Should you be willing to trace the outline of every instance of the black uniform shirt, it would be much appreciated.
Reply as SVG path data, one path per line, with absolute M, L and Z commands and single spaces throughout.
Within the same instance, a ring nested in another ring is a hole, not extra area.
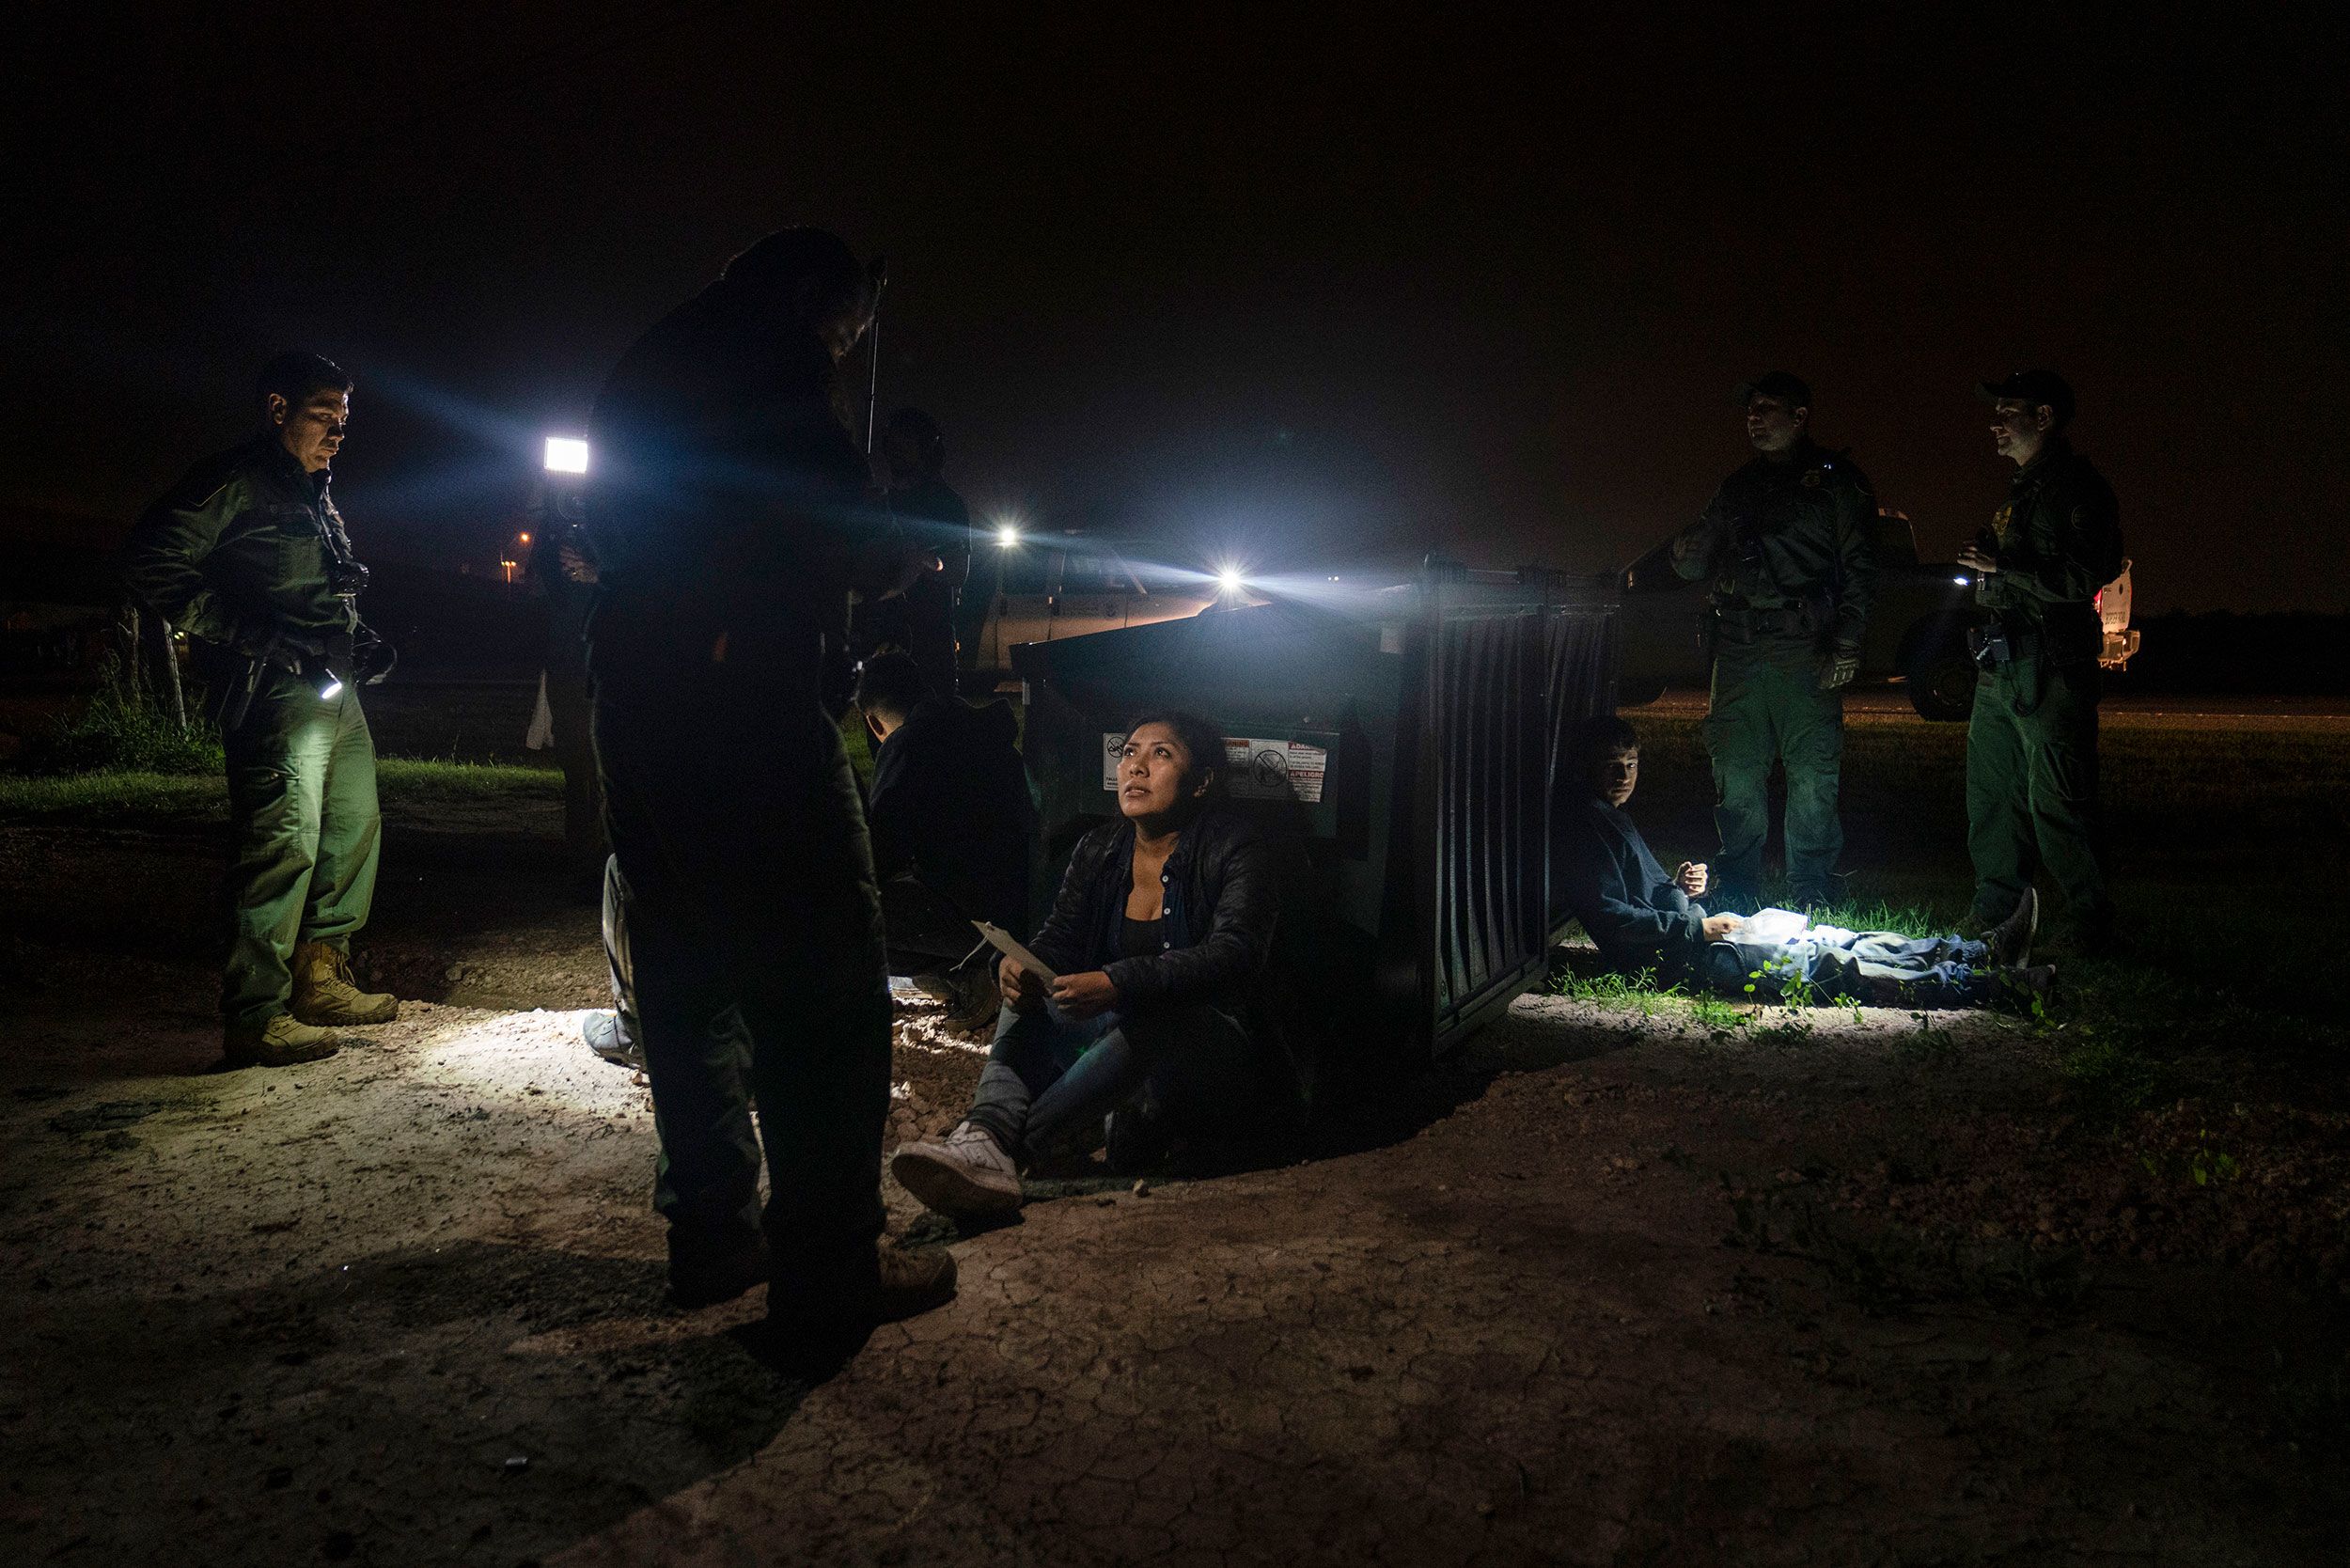
M 2092 464 L 2060 436 L 2052 436 L 2038 455 L 2011 478 L 2009 497 L 1995 515 L 1991 532 L 1999 571 L 1977 577 L 1977 600 L 2012 626 L 2039 630 L 2050 658 L 2068 662 L 2095 657 L 2102 646 L 2102 629 L 2092 603 L 2097 593 L 2123 571 L 2123 545 L 2115 494 Z
M 349 540 L 328 493 L 328 472 L 307 473 L 274 434 L 267 434 L 200 463 L 140 518 L 122 549 L 121 571 L 126 586 L 174 626 L 204 641 L 247 654 L 258 653 L 275 632 L 321 640 L 350 635 L 356 625 L 352 603 L 334 594 L 328 568 L 331 549 L 349 555 Z
M 1027 930 L 1028 881 L 1036 816 L 1025 764 L 1015 747 L 1016 723 L 1009 705 L 998 700 L 977 710 L 955 698 L 934 698 L 924 700 L 878 749 L 869 815 L 876 868 L 885 878 L 910 868 L 969 916 L 984 917 L 1017 933 Z
M 1673 542 L 1674 570 L 1684 578 L 1710 581 L 1716 608 L 1776 611 L 1827 605 L 1826 620 L 1813 630 L 1850 649 L 1861 645 L 1873 593 L 1876 502 L 1866 476 L 1844 455 L 1828 452 L 1806 439 L 1781 463 L 1759 455 L 1726 478 L 1698 520 Z

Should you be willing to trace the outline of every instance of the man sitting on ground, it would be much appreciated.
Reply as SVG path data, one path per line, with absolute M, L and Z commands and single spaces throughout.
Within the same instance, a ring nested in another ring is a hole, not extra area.
M 866 660 L 856 687 L 856 702 L 878 746 L 868 816 L 881 892 L 890 973 L 907 975 L 948 1000 L 952 1017 L 974 1025 L 994 1019 L 998 1006 L 993 949 L 980 945 L 970 920 L 984 919 L 1016 933 L 1028 930 L 1029 878 L 1038 818 L 1026 769 L 1015 745 L 1018 727 L 1009 705 L 999 699 L 979 708 L 933 691 L 911 654 L 891 651 Z
M 1296 1100 L 1293 1074 L 1255 1004 L 1271 954 L 1278 901 L 1278 861 L 1249 821 L 1215 800 L 1224 753 L 1218 729 L 1180 712 L 1138 719 L 1128 729 L 1117 775 L 1120 819 L 1090 831 L 1073 851 L 1052 914 L 1032 942 L 1032 956 L 1057 972 L 1048 982 L 1009 956 L 1000 964 L 1004 1002 L 993 1048 L 967 1117 L 943 1141 L 901 1146 L 890 1166 L 901 1184 L 930 1209 L 956 1216 L 1018 1208 L 1023 1197 L 1019 1168 L 1103 1137 L 1113 1170 L 1143 1168 L 1177 1137 L 1228 1138 L 1268 1130 Z
M 1589 720 L 1578 733 L 1574 758 L 1584 789 L 1560 794 L 1555 825 L 1555 872 L 1563 882 L 1571 906 L 1612 972 L 1743 994 L 1751 978 L 1759 993 L 1930 1008 L 1979 1006 L 2003 996 L 2044 996 L 2054 975 L 2050 968 L 2026 968 L 2037 918 L 2037 896 L 2029 889 L 2009 919 L 1976 940 L 1951 935 L 1924 938 L 1810 924 L 1789 910 L 1764 910 L 1752 917 L 1710 913 L 1696 901 L 1708 891 L 1708 868 L 1684 862 L 1668 876 L 1624 809 L 1637 785 L 1638 734 L 1620 717 Z

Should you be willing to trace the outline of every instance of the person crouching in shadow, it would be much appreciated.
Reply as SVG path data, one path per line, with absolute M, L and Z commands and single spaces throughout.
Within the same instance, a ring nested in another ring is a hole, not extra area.
M 1220 802 L 1223 740 L 1213 723 L 1173 711 L 1137 718 L 1127 730 L 1115 778 L 1120 819 L 1093 829 L 1075 846 L 1053 908 L 1030 951 L 1058 976 L 1047 985 L 1009 956 L 998 966 L 1003 1001 L 990 1058 L 966 1116 L 942 1141 L 907 1144 L 894 1153 L 892 1173 L 927 1208 L 955 1217 L 1010 1211 L 1022 1203 L 1021 1168 L 1103 1139 L 1113 1170 L 1146 1168 L 1177 1137 L 1246 1134 L 1253 1119 L 1279 1114 L 1278 1049 L 1250 1025 L 1250 1000 L 1270 956 L 1279 901 L 1277 857 L 1250 822 Z

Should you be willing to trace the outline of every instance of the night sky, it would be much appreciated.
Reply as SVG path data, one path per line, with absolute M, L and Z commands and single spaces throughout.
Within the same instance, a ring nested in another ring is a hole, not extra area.
M 2083 400 L 2075 436 L 2120 492 L 2141 608 L 2350 609 L 2338 544 L 2350 503 L 2350 246 L 2341 47 L 2321 8 L 2185 8 L 1745 7 L 1659 21 L 1655 5 L 1574 7 L 1572 21 L 1325 7 L 1326 21 L 1181 8 L 962 9 L 582 3 L 343 8 L 92 7 L 10 49 L 16 166 L 33 177 L 5 263 L 7 499 L 124 519 L 194 460 L 244 431 L 250 373 L 275 348 L 316 346 L 355 373 L 354 422 L 337 487 L 364 555 L 421 561 L 488 553 L 548 431 L 578 426 L 605 369 L 637 333 L 768 227 L 814 221 L 892 260 L 882 349 L 883 403 L 924 406 L 948 431 L 951 478 L 981 511 L 1014 506 L 1037 526 L 1112 525 L 1283 567 L 1439 544 L 1480 564 L 1616 565 L 1684 521 L 1747 451 L 1728 387 L 1774 366 L 1805 374 L 1819 394 L 1814 424 L 1946 553 L 1984 522 L 2006 481 L 1970 384 L 2032 363 L 2061 369 Z

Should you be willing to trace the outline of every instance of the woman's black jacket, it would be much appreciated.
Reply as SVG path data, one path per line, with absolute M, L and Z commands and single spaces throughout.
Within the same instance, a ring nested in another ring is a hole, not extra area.
M 1037 957 L 1061 974 L 1104 969 L 1120 993 L 1119 1011 L 1204 1003 L 1241 1020 L 1250 1011 L 1251 995 L 1270 958 L 1279 904 L 1278 859 L 1250 821 L 1211 805 L 1183 829 L 1167 862 L 1159 950 L 1155 956 L 1119 958 L 1119 935 L 1131 883 L 1135 828 L 1122 820 L 1091 830 L 1073 850 L 1052 911 L 1030 946 Z

